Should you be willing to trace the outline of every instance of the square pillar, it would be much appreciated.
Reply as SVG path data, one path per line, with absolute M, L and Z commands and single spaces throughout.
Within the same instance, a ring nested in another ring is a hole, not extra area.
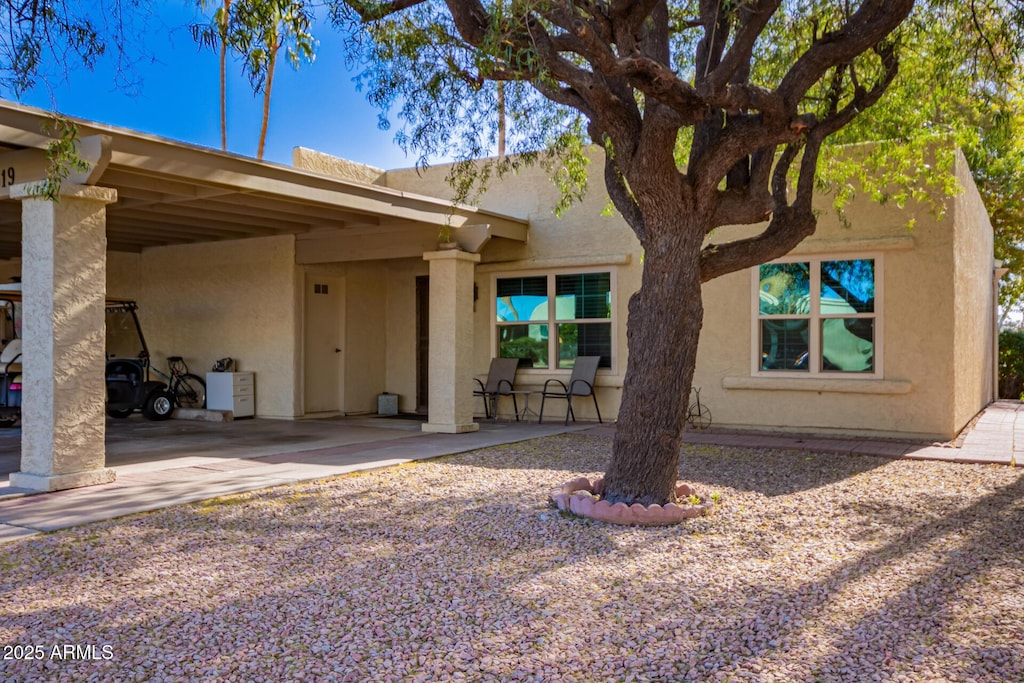
M 22 200 L 23 380 L 21 471 L 10 474 L 10 485 L 40 491 L 52 491 L 111 482 L 116 478 L 114 470 L 105 467 L 105 318 L 106 258 L 105 205 L 116 201 L 116 190 L 91 186 L 69 185 L 62 187 L 58 202 L 28 196 L 35 182 L 12 186 L 11 197 Z
M 473 351 L 473 285 L 475 266 L 481 256 L 457 250 L 426 252 L 423 258 L 429 262 L 429 316 L 428 421 L 421 426 L 424 432 L 458 433 L 477 431 L 480 426 L 473 421 L 472 355 Z

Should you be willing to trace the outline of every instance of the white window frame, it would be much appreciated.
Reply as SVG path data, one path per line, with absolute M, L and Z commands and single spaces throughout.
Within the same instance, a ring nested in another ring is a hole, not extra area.
M 811 276 L 810 287 L 810 313 L 779 316 L 763 316 L 769 319 L 780 319 L 809 320 L 808 328 L 810 332 L 808 348 L 811 364 L 807 371 L 793 370 L 762 370 L 761 365 L 762 349 L 760 335 L 762 317 L 760 313 L 760 266 L 751 267 L 751 335 L 750 352 L 752 377 L 785 378 L 875 380 L 884 379 L 884 287 L 884 259 L 882 253 L 793 254 L 768 263 L 774 264 L 791 263 L 809 263 Z M 820 267 L 822 262 L 849 260 L 874 260 L 875 286 L 874 311 L 870 313 L 834 315 L 822 314 L 820 310 Z M 874 372 L 833 371 L 821 369 L 821 321 L 831 318 L 874 318 Z
M 558 337 L 554 331 L 559 323 L 563 324 L 609 323 L 611 339 L 611 353 L 610 368 L 600 367 L 598 372 L 613 372 L 617 366 L 618 344 L 617 269 L 609 266 L 595 266 L 591 267 L 571 267 L 552 269 L 495 272 L 491 274 L 489 315 L 491 338 L 491 358 L 499 357 L 499 328 L 504 326 L 497 321 L 497 280 L 501 279 L 543 276 L 547 278 L 548 304 L 548 316 L 546 321 L 531 321 L 532 324 L 545 324 L 549 326 L 548 355 L 550 368 L 520 368 L 519 373 L 536 374 L 571 374 L 572 368 L 557 368 L 558 350 Z M 608 273 L 610 278 L 611 316 L 607 319 L 595 318 L 567 320 L 556 320 L 556 309 L 555 282 L 556 276 L 565 275 L 587 274 L 590 273 Z M 526 324 L 526 320 L 518 324 Z

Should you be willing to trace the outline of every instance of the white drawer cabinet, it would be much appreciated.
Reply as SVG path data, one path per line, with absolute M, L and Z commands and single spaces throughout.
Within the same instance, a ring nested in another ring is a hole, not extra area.
M 254 372 L 211 372 L 206 374 L 207 396 L 207 408 L 213 410 L 230 410 L 234 417 L 251 417 L 255 415 L 254 404 Z

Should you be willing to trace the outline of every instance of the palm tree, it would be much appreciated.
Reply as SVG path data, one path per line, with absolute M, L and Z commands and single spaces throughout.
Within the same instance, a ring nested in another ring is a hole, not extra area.
M 229 35 L 231 20 L 231 0 L 223 0 L 223 5 L 215 12 L 212 25 L 193 24 L 190 28 L 193 39 L 203 47 L 217 48 L 219 52 L 220 86 L 220 122 L 222 150 L 227 151 L 226 85 L 226 69 L 227 55 L 229 48 Z M 198 0 L 200 10 L 205 11 L 209 5 L 208 0 Z
M 302 0 L 240 0 L 235 13 L 231 44 L 244 56 L 247 74 L 255 92 L 263 91 L 263 111 L 257 153 L 257 158 L 262 160 L 269 120 L 271 96 L 278 54 L 283 47 L 287 58 L 294 68 L 298 68 L 300 61 L 313 62 L 316 42 L 309 30 L 312 22 Z
M 286 56 L 295 69 L 301 61 L 313 62 L 316 42 L 309 30 L 312 20 L 301 0 L 222 0 L 222 5 L 218 7 L 210 24 L 194 24 L 190 28 L 193 37 L 201 46 L 219 50 L 220 65 L 220 108 L 222 149 L 227 151 L 226 82 L 227 55 L 230 50 L 242 56 L 246 74 L 255 92 L 263 91 L 262 118 L 256 158 L 262 159 L 268 126 L 272 89 L 278 55 L 282 48 L 286 48 Z M 198 0 L 199 8 L 205 11 L 210 5 L 210 0 Z

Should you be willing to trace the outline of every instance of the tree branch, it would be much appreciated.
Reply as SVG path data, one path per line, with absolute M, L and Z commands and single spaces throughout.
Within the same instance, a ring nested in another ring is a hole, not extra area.
M 615 163 L 614 153 L 606 149 L 606 157 L 604 167 L 604 177 L 606 189 L 613 204 L 633 230 L 642 243 L 647 237 L 646 225 L 643 214 L 627 184 L 625 179 Z
M 391 0 L 382 3 L 378 2 L 364 2 L 357 0 L 346 0 L 346 4 L 357 13 L 363 23 L 368 23 L 379 20 L 408 8 L 421 4 L 427 0 Z
M 836 108 L 842 85 L 834 79 L 830 89 L 832 101 L 829 114 L 823 119 L 808 126 L 801 136 L 802 144 L 789 144 L 782 153 L 772 175 L 771 188 L 773 208 L 769 225 L 762 233 L 754 237 L 725 244 L 708 245 L 701 253 L 701 278 L 705 281 L 726 273 L 772 260 L 787 253 L 814 231 L 816 224 L 813 209 L 814 185 L 821 146 L 828 136 L 850 123 L 857 114 L 878 101 L 898 73 L 898 60 L 892 45 L 882 45 L 874 49 L 883 62 L 884 73 L 870 90 L 858 86 L 851 101 L 841 109 Z M 727 192 L 720 195 L 716 218 L 717 225 L 756 222 L 756 211 L 752 194 L 742 199 Z M 799 156 L 800 167 L 793 203 L 788 202 L 789 170 Z M 767 173 L 764 156 L 757 158 L 752 175 L 758 176 L 758 182 L 751 180 L 749 191 L 754 192 Z M 842 80 L 842 69 L 837 69 L 835 79 Z M 741 206 L 745 202 L 750 202 L 749 206 Z
M 816 227 L 816 220 L 813 213 L 799 211 L 786 206 L 783 210 L 775 212 L 767 228 L 758 236 L 721 245 L 713 244 L 702 249 L 700 259 L 701 282 L 706 282 L 719 276 L 776 259 L 788 253 L 804 239 L 813 233 Z
M 749 65 L 754 45 L 772 16 L 780 6 L 782 0 L 764 0 L 760 2 L 744 3 L 740 11 L 741 17 L 738 29 L 732 43 L 720 62 L 701 82 L 699 87 L 701 94 L 711 100 L 730 82 L 738 71 Z
M 913 8 L 914 0 L 866 0 L 838 31 L 825 34 L 818 38 L 796 62 L 780 83 L 777 92 L 784 102 L 788 111 L 796 112 L 800 102 L 807 92 L 829 69 L 839 65 L 851 63 L 858 55 L 876 46 L 903 22 Z
M 823 139 L 849 124 L 858 114 L 876 103 L 884 94 L 898 73 L 899 62 L 893 45 L 888 44 L 875 47 L 875 52 L 880 57 L 884 70 L 883 74 L 870 90 L 866 90 L 857 83 L 854 96 L 850 102 L 840 110 L 832 112 L 813 127 L 811 135 Z
M 711 138 L 695 156 L 691 156 L 689 167 L 695 190 L 699 193 L 713 192 L 735 164 L 758 150 L 795 142 L 817 122 L 812 114 L 795 117 L 788 125 L 764 126 L 764 116 L 757 114 L 741 114 L 732 116 L 712 134 Z
M 771 173 L 775 155 L 775 147 L 769 147 L 757 151 L 753 154 L 748 169 L 747 183 L 741 187 L 718 191 L 715 212 L 708 231 L 726 225 L 746 225 L 764 222 L 770 219 L 774 203 L 770 190 Z
M 756 236 L 723 244 L 711 244 L 701 250 L 701 281 L 705 282 L 721 275 L 772 260 L 789 252 L 805 238 L 815 231 L 816 219 L 810 206 L 788 206 L 787 193 L 789 169 L 800 154 L 803 144 L 789 144 L 782 152 L 772 175 L 772 198 L 774 205 L 770 221 L 764 231 Z M 817 158 L 817 150 L 808 155 L 804 149 L 800 181 L 804 180 L 804 174 L 810 169 L 809 178 L 813 181 Z M 758 172 L 763 175 L 764 169 L 759 167 Z

